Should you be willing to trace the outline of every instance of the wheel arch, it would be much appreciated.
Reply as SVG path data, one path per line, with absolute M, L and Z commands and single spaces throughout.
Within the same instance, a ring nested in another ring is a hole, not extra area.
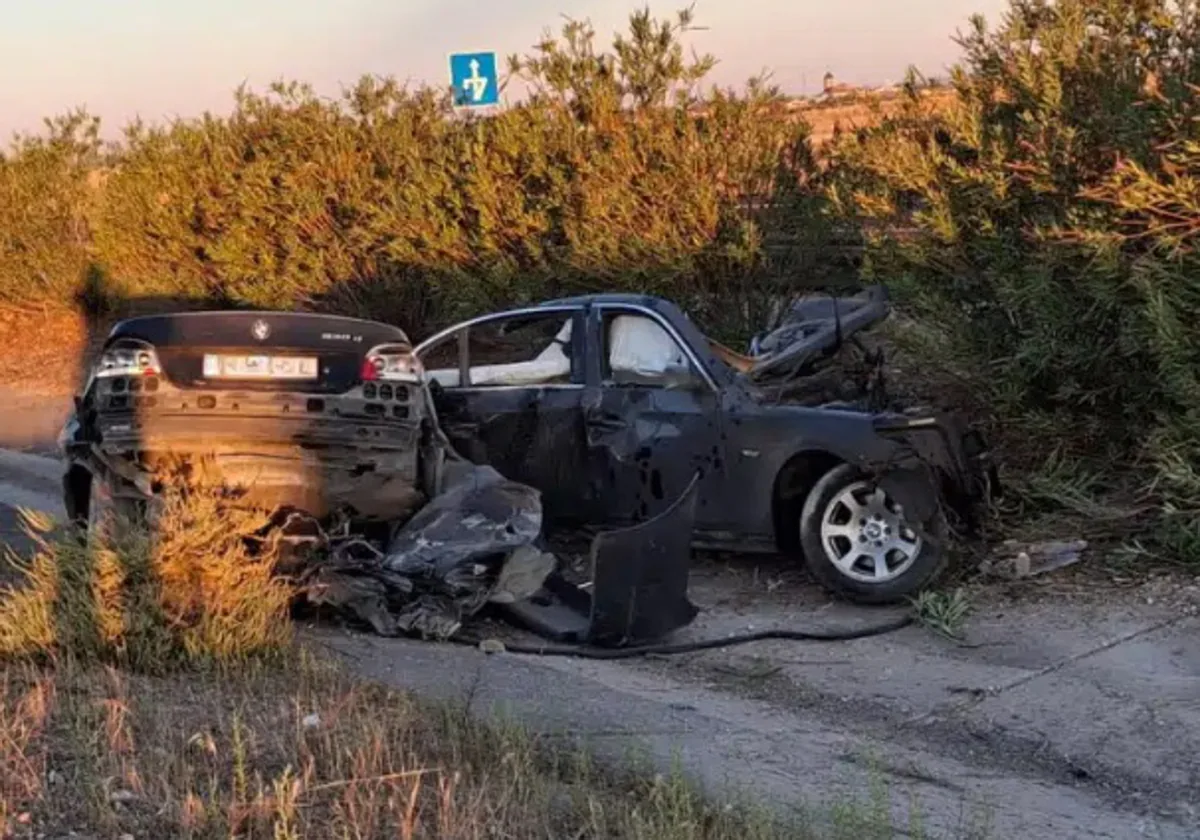
M 772 520 L 774 528 L 774 536 L 777 548 L 783 553 L 797 553 L 801 550 L 798 520 L 798 515 L 805 499 L 819 480 L 830 471 L 849 462 L 843 457 L 824 449 L 808 449 L 792 454 L 777 472 L 772 489 Z

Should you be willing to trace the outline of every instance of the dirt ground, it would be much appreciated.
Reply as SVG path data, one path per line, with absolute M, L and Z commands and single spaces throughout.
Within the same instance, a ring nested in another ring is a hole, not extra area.
M 1078 579 L 1014 585 L 978 583 L 968 587 L 973 608 L 961 640 L 942 638 L 923 628 L 802 653 L 794 642 L 767 642 L 638 666 L 816 718 L 886 740 L 922 747 L 979 766 L 1085 787 L 1118 808 L 1147 808 L 1163 817 L 1196 819 L 1194 791 L 1200 788 L 1200 646 L 1193 634 L 1200 626 L 1200 580 L 1158 578 L 1124 590 Z M 830 625 L 863 620 L 863 612 L 823 596 L 801 573 L 731 561 L 699 568 L 691 591 L 706 608 L 687 634 L 700 638 L 771 627 Z

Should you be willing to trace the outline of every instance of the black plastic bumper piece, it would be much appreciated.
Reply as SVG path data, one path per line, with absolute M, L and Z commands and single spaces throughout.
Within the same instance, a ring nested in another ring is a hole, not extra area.
M 699 483 L 696 475 L 678 499 L 654 518 L 629 528 L 601 533 L 594 538 L 591 547 L 592 582 L 589 589 L 581 589 L 555 574 L 533 599 L 499 607 L 508 619 L 552 641 L 610 647 L 617 647 L 654 641 L 690 623 L 699 612 L 687 595 L 691 563 L 691 548 Z

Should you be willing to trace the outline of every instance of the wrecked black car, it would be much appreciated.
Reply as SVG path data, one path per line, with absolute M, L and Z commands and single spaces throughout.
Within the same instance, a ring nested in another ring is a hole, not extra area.
M 550 528 L 619 527 L 637 523 L 700 475 L 693 544 L 701 548 L 747 552 L 786 552 L 801 557 L 824 586 L 863 603 L 891 602 L 912 595 L 935 580 L 947 561 L 944 542 L 950 523 L 970 525 L 995 482 L 984 441 L 958 417 L 886 408 L 879 360 L 856 339 L 890 313 L 886 290 L 876 286 L 850 298 L 811 297 L 799 299 L 770 334 L 756 340 L 752 355 L 742 355 L 708 339 L 676 305 L 656 297 L 595 294 L 482 316 L 439 332 L 416 347 L 442 427 L 455 448 L 475 463 L 492 465 L 507 477 L 539 488 Z M 861 377 L 823 383 L 832 359 L 848 352 L 859 352 Z
M 58 439 L 65 464 L 63 489 L 66 512 L 92 540 L 113 522 L 148 516 L 182 464 L 190 479 L 203 472 L 206 484 L 236 490 L 236 502 L 274 513 L 269 536 L 282 542 L 281 564 L 306 604 L 334 609 L 385 634 L 448 638 L 488 603 L 511 607 L 527 625 L 552 629 L 557 638 L 620 645 L 668 632 L 691 621 L 696 612 L 686 595 L 695 494 L 664 500 L 643 527 L 599 535 L 591 546 L 592 574 L 571 582 L 558 576 L 559 559 L 541 546 L 543 514 L 541 489 L 459 456 L 438 424 L 419 362 L 404 331 L 382 323 L 302 313 L 224 311 L 167 314 L 129 319 L 113 327 Z M 526 603 L 541 592 L 538 606 Z

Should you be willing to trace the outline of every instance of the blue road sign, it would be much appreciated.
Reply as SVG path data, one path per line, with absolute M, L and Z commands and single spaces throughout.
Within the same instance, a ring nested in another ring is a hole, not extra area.
M 496 54 L 492 52 L 450 54 L 449 58 L 451 81 L 453 88 L 455 105 L 469 107 L 495 105 L 499 100 L 498 80 Z

